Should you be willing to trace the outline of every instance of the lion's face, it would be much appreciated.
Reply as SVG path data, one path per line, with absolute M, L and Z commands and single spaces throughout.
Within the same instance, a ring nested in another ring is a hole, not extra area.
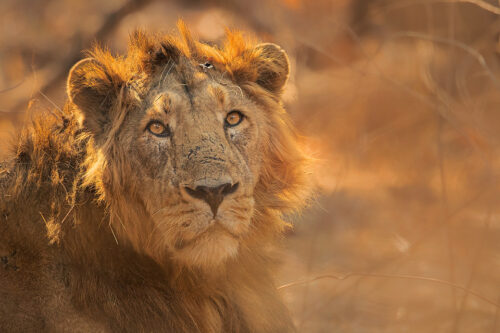
M 157 232 L 162 235 L 164 245 L 175 258 L 188 262 L 215 263 L 237 253 L 240 239 L 249 231 L 254 207 L 254 190 L 257 183 L 262 155 L 262 144 L 259 140 L 259 134 L 265 126 L 265 112 L 247 97 L 238 86 L 228 80 L 211 77 L 216 75 L 211 67 L 183 68 L 195 71 L 189 83 L 185 82 L 183 72 L 164 78 L 141 100 L 140 107 L 131 111 L 124 122 L 119 141 L 127 147 L 127 157 L 137 172 L 136 176 L 142 184 L 139 194 L 154 222 Z
M 282 226 L 271 226 L 279 220 L 257 223 L 256 216 L 271 216 L 268 210 L 280 211 L 295 199 L 294 187 L 300 185 L 304 156 L 296 146 L 295 138 L 280 104 L 279 97 L 288 76 L 288 59 L 284 52 L 275 44 L 246 45 L 234 36 L 225 49 L 218 49 L 194 41 L 184 30 L 184 41 L 135 35 L 127 58 L 114 58 L 98 48 L 93 57 L 74 65 L 68 80 L 68 92 L 71 102 L 83 116 L 83 125 L 94 137 L 95 149 L 88 157 L 87 181 L 96 187 L 110 207 L 113 225 L 119 237 L 127 239 L 138 249 L 158 259 L 165 255 L 187 265 L 202 267 L 214 267 L 237 255 L 242 244 L 249 238 L 265 234 L 264 230 L 281 230 Z

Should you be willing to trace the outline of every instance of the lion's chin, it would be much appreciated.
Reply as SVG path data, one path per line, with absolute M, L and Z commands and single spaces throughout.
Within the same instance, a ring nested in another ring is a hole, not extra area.
M 219 228 L 215 228 L 206 232 L 195 239 L 184 244 L 181 243 L 176 246 L 174 250 L 173 258 L 179 262 L 187 266 L 198 267 L 204 269 L 215 268 L 223 264 L 229 259 L 234 257 L 238 254 L 239 246 L 239 240 L 225 230 Z

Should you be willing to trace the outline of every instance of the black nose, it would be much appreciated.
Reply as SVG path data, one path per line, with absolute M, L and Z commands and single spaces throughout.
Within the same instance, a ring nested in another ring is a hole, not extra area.
M 239 185 L 239 182 L 232 185 L 230 183 L 226 183 L 221 185 L 213 187 L 207 186 L 197 186 L 194 190 L 188 187 L 185 187 L 186 192 L 191 196 L 198 199 L 204 200 L 210 207 L 214 217 L 214 219 L 217 214 L 218 209 L 224 198 L 226 196 L 236 191 Z

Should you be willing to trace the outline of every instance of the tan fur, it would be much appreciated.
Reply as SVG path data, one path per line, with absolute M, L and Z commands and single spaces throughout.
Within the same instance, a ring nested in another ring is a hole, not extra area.
M 287 55 L 275 44 L 256 44 L 243 38 L 239 33 L 228 32 L 227 43 L 221 48 L 197 42 L 180 21 L 180 37 L 153 35 L 138 31 L 132 35 L 127 56 L 117 58 L 100 48 L 95 48 L 86 59 L 75 65 L 68 78 L 68 102 L 60 116 L 38 116 L 23 133 L 13 159 L 0 165 L 0 331 L 249 332 L 293 332 L 292 322 L 275 288 L 271 272 L 277 260 L 275 248 L 286 225 L 280 215 L 301 208 L 309 192 L 306 172 L 308 159 L 300 148 L 298 138 L 279 100 L 289 72 Z M 206 202 L 189 193 L 197 186 L 215 186 L 224 183 L 235 185 L 214 213 Z M 168 125 L 169 135 L 158 137 L 145 130 L 152 120 Z M 231 127 L 224 124 L 225 116 L 234 109 L 245 115 L 240 125 Z

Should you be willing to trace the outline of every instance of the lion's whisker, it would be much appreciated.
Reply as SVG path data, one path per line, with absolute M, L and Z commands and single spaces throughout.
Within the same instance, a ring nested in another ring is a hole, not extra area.
M 119 245 L 118 240 L 115 234 L 111 224 L 109 224 L 110 229 L 113 236 L 115 240 L 117 245 Z

